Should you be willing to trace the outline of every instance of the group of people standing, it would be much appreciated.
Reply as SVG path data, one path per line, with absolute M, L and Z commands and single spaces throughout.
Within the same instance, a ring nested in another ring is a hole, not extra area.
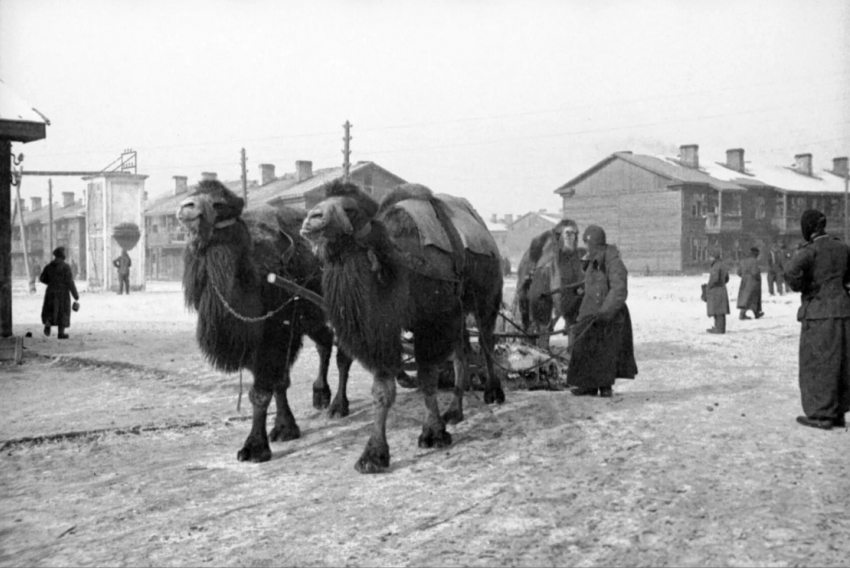
M 796 317 L 801 324 L 799 351 L 799 381 L 804 415 L 797 418 L 799 424 L 822 429 L 845 426 L 845 414 L 850 411 L 850 246 L 826 234 L 826 216 L 818 210 L 806 210 L 801 217 L 801 232 L 805 241 L 793 254 L 789 254 L 783 245 L 772 247 L 768 257 L 768 286 L 770 294 L 783 294 L 783 285 L 801 294 L 801 306 Z M 708 333 L 723 334 L 726 330 L 726 315 L 730 313 L 726 285 L 730 278 L 718 249 L 710 253 L 711 264 L 706 291 L 707 315 L 714 318 L 714 326 L 708 329 Z M 758 264 L 759 249 L 754 247 L 738 269 L 741 280 L 737 304 L 740 320 L 751 319 L 746 312 L 752 310 L 756 319 L 764 315 L 761 308 L 761 276 Z

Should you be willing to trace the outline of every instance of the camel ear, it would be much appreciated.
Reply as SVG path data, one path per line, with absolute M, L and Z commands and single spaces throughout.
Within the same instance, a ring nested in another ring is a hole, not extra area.
M 243 198 L 237 196 L 237 200 L 234 204 L 234 208 L 236 209 L 236 215 L 240 217 L 243 211 L 245 202 Z

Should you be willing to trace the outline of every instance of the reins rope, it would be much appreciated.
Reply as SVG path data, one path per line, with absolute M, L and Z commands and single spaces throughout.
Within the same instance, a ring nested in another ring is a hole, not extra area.
M 231 307 L 215 285 L 211 283 L 213 289 L 221 302 L 229 313 L 238 319 L 245 322 L 253 323 L 266 320 L 267 319 L 274 316 L 290 303 L 297 299 L 297 296 L 294 296 L 285 302 L 280 306 L 274 310 L 268 312 L 262 316 L 252 317 L 244 316 L 238 313 Z

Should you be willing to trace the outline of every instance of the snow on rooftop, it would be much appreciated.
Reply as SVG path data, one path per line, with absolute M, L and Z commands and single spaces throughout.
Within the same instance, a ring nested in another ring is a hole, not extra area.
M 44 124 L 49 124 L 49 121 L 22 98 L 0 79 L 0 120 L 33 122 Z

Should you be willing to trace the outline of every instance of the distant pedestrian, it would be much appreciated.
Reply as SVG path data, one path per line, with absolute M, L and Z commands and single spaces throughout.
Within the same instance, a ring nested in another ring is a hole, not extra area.
M 850 412 L 850 295 L 850 248 L 839 240 L 826 234 L 826 216 L 818 210 L 807 210 L 801 216 L 801 230 L 806 242 L 791 258 L 785 271 L 785 278 L 791 290 L 801 292 L 801 304 L 797 317 L 801 324 L 799 351 L 799 382 L 804 416 L 797 417 L 797 422 L 803 425 L 827 430 L 833 427 L 844 427 L 846 423 L 845 413 Z
M 570 359 L 567 382 L 575 396 L 594 395 L 611 398 L 616 377 L 632 379 L 639 373 L 635 361 L 631 320 L 626 301 L 628 294 L 627 280 L 628 273 L 616 247 L 607 244 L 604 230 L 596 225 L 590 225 L 585 230 L 583 239 L 587 246 L 587 253 L 582 261 L 586 266 L 584 275 L 583 296 L 573 334 L 575 340 Z
M 76 280 L 78 276 L 78 267 L 76 263 L 73 258 L 72 258 L 69 263 L 73 279 Z
M 122 249 L 121 255 L 113 261 L 113 266 L 117 268 L 118 272 L 119 288 L 118 295 L 123 294 L 125 289 L 128 296 L 130 292 L 129 287 L 129 281 L 131 262 L 129 255 L 125 249 Z
M 35 257 L 32 257 L 30 261 L 29 289 L 30 294 L 36 293 L 36 283 L 40 276 L 42 269 L 41 265 Z
M 729 273 L 722 260 L 721 256 L 721 252 L 718 248 L 710 253 L 711 264 L 706 292 L 707 315 L 714 318 L 714 326 L 706 331 L 709 333 L 718 334 L 725 334 L 726 330 L 726 315 L 730 313 L 729 300 L 726 285 L 729 280 Z
M 784 243 L 781 247 L 774 242 L 768 254 L 768 265 L 767 278 L 769 295 L 774 296 L 774 287 L 776 291 L 781 297 L 784 293 L 784 264 L 786 260 L 786 256 L 784 248 Z
M 54 258 L 41 272 L 40 281 L 47 285 L 42 310 L 42 322 L 44 326 L 44 335 L 49 336 L 51 332 L 51 326 L 58 326 L 58 339 L 65 339 L 69 337 L 65 332 L 66 328 L 70 327 L 70 316 L 72 304 L 70 299 L 72 295 L 76 303 L 80 299 L 72 277 L 70 268 L 65 261 L 65 247 L 59 247 L 53 251 Z
M 745 313 L 749 310 L 753 311 L 754 316 L 757 320 L 764 315 L 762 308 L 762 302 L 761 298 L 762 294 L 761 273 L 758 261 L 760 250 L 753 246 L 750 251 L 750 256 L 744 259 L 738 268 L 737 273 L 741 278 L 737 301 L 737 307 L 740 311 L 739 315 L 739 319 L 743 320 L 752 319 Z

